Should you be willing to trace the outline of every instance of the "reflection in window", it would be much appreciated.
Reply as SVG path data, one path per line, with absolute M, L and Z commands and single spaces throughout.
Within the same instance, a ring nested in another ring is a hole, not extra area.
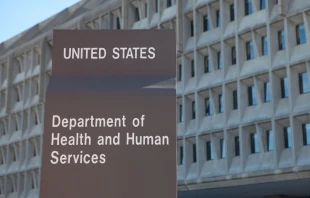
M 289 127 L 284 127 L 284 147 L 287 148 L 291 148 L 292 146 L 292 141 L 291 132 L 291 128 Z
M 308 124 L 304 124 L 302 125 L 303 133 L 303 141 L 304 145 L 310 145 L 310 123 L 306 123 Z
M 306 37 L 304 24 L 300 24 L 296 26 L 296 33 L 297 45 L 306 43 Z
M 248 101 L 249 99 L 248 103 L 249 101 L 249 106 L 257 105 L 256 104 L 256 97 L 255 88 L 254 86 L 250 86 L 249 88 L 248 86 Z
M 207 157 L 206 155 L 207 160 L 213 160 L 214 158 L 213 157 L 212 146 L 211 141 L 207 141 L 209 142 L 206 142 L 206 151 Z
M 250 135 L 251 143 L 251 153 L 256 153 L 260 152 L 259 146 L 259 142 L 258 135 L 257 133 L 253 133 Z
M 300 94 L 308 93 L 310 92 L 309 85 L 308 75 L 307 72 L 305 72 L 300 74 L 299 75 L 299 82 Z
M 278 38 L 279 50 L 284 50 L 285 48 L 285 35 L 284 30 L 280 30 L 278 33 Z
M 287 98 L 288 96 L 288 78 L 286 77 L 282 78 L 281 79 L 281 97 L 283 98 Z
M 253 42 L 252 41 L 248 41 L 246 44 L 247 59 L 247 60 L 254 59 L 254 51 Z
M 273 134 L 272 130 L 268 130 L 267 132 L 266 130 L 267 144 L 267 151 L 273 151 L 274 147 L 273 146 Z
M 271 101 L 270 96 L 270 83 L 269 82 L 265 82 L 264 85 L 264 101 L 266 102 L 270 102 Z

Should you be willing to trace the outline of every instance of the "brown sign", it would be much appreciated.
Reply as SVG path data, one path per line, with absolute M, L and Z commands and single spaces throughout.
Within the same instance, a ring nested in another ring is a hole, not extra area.
M 47 90 L 45 110 L 43 150 L 40 198 L 122 198 L 126 197 L 135 198 L 172 198 L 177 196 L 176 167 L 176 93 L 174 87 L 176 51 L 175 46 L 175 32 L 171 30 L 90 31 L 84 30 L 55 30 L 53 44 L 53 69 L 52 78 Z

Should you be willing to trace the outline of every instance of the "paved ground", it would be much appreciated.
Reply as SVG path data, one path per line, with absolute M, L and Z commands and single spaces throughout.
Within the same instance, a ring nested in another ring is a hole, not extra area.
M 229 198 L 227 197 L 236 198 L 262 198 L 266 195 L 277 194 L 284 194 L 288 195 L 293 198 L 310 198 L 310 179 L 304 179 L 302 180 L 298 180 L 279 182 L 266 183 L 262 184 L 249 185 L 234 187 L 228 187 L 215 189 L 199 190 L 195 191 L 179 192 L 178 198 Z

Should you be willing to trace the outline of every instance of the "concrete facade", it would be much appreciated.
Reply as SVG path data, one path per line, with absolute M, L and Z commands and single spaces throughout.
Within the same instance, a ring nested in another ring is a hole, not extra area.
M 310 147 L 307 141 L 307 130 L 303 130 L 310 121 L 310 94 L 306 88 L 310 86 L 310 80 L 300 82 L 300 74 L 305 79 L 310 79 L 310 26 L 310 2 L 303 0 L 269 0 L 265 1 L 253 0 L 153 0 L 91 0 L 78 3 L 7 41 L 0 44 L 0 108 L 0 197 L 38 197 L 40 186 L 40 171 L 45 93 L 51 75 L 52 67 L 53 29 L 175 29 L 177 38 L 177 111 L 178 159 L 178 189 L 181 197 L 208 197 L 209 189 L 213 192 L 221 187 L 236 188 L 247 191 L 252 188 L 241 188 L 253 184 L 258 185 L 270 182 L 303 182 L 299 185 L 308 186 L 310 175 Z M 310 196 L 308 189 L 304 187 L 304 191 L 293 192 L 288 196 Z M 270 191 L 261 194 L 281 197 L 282 191 Z M 225 196 L 218 191 L 215 197 Z M 251 3 L 251 12 L 246 8 Z M 279 41 L 279 33 L 284 36 Z M 234 5 L 233 14 L 230 5 Z M 240 149 L 236 150 L 237 141 Z M 283 133 L 289 129 L 291 133 Z M 208 16 L 208 23 L 204 19 Z

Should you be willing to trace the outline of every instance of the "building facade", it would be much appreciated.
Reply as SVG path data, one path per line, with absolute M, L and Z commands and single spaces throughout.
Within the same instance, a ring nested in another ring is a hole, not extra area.
M 39 197 L 45 92 L 52 72 L 53 29 L 88 29 L 92 30 L 107 29 L 175 29 L 176 33 L 177 64 L 176 68 L 178 159 L 177 169 L 179 197 L 266 197 L 270 194 L 274 197 L 310 197 L 310 52 L 310 1 L 302 0 L 110 0 L 91 0 L 80 2 L 76 4 L 5 42 L 0 45 L 0 197 Z

